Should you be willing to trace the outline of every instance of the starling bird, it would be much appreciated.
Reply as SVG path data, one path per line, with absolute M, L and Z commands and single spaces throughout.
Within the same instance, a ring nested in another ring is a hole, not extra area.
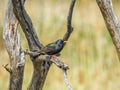
M 42 52 L 45 53 L 49 55 L 55 55 L 59 54 L 62 49 L 63 49 L 64 45 L 64 44 L 67 42 L 62 40 L 62 39 L 60 39 L 55 42 L 51 43 L 47 45 L 41 50 L 38 52 Z

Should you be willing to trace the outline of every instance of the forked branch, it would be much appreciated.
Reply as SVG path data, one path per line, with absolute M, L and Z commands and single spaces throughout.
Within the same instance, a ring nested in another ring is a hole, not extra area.
M 42 47 L 43 49 L 43 45 L 40 42 L 34 28 L 31 20 L 24 7 L 23 2 L 22 4 L 21 0 L 12 0 L 13 5 L 13 9 L 14 13 L 20 24 L 24 32 L 28 42 L 29 47 L 31 51 L 40 50 Z M 32 55 L 31 57 L 31 61 L 32 59 L 34 69 L 32 79 L 29 86 L 28 85 L 28 90 L 42 90 L 47 74 L 51 65 L 51 62 L 45 61 L 40 60 L 42 61 L 40 62 L 36 62 L 36 57 L 35 59 Z
M 26 54 L 29 54 L 31 57 L 31 59 L 33 63 L 34 69 L 32 79 L 30 84 L 28 88 L 28 90 L 42 90 L 42 88 L 44 84 L 47 74 L 52 63 L 54 63 L 59 67 L 65 70 L 65 69 L 67 70 L 68 69 L 68 65 L 67 65 L 62 62 L 57 58 L 50 58 L 50 62 L 49 59 L 45 58 L 45 55 L 39 55 L 41 54 L 36 52 L 36 51 L 41 50 L 44 46 L 40 43 L 37 35 L 34 28 L 31 20 L 24 7 L 23 2 L 22 4 L 21 0 L 12 0 L 14 13 L 20 24 L 24 32 L 28 42 L 30 50 L 31 51 Z M 63 39 L 65 41 L 67 41 L 70 36 L 70 35 L 73 30 L 72 26 L 71 25 L 72 16 L 73 10 L 74 5 L 76 0 L 72 0 L 69 11 L 68 20 L 67 31 Z M 38 55 L 37 58 L 33 56 Z M 43 58 L 44 56 L 44 60 Z
M 49 55 L 45 54 L 43 56 L 43 53 L 39 53 L 26 50 L 27 51 L 24 51 L 26 55 L 33 56 L 31 57 L 36 57 L 35 63 L 36 62 L 41 62 L 41 60 L 44 61 L 48 61 L 53 63 L 58 67 L 61 69 L 67 70 L 68 69 L 69 69 L 68 65 L 61 61 L 59 57 L 53 57 Z

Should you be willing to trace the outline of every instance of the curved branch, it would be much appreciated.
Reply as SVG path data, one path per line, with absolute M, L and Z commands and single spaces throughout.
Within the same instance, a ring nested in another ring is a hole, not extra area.
M 43 46 L 40 42 L 34 28 L 31 20 L 29 16 L 24 8 L 24 6 L 22 2 L 20 1 L 22 0 L 12 0 L 14 8 L 13 6 L 13 8 L 15 15 L 19 22 L 23 30 L 28 41 L 28 45 L 29 43 L 30 50 L 35 50 L 43 48 Z
M 117 51 L 119 59 L 120 61 L 120 28 L 116 15 L 115 15 L 113 10 L 112 1 L 110 0 L 96 0 L 98 5 L 100 9 L 106 24 L 106 26 L 110 34 L 112 39 Z
M 20 24 L 23 30 L 28 41 L 29 46 L 31 51 L 41 50 L 39 49 L 43 48 L 43 46 L 39 41 L 38 37 L 36 33 L 31 20 L 29 16 L 24 8 L 23 3 L 21 3 L 21 0 L 12 0 L 14 13 Z M 32 55 L 31 57 L 31 61 L 32 59 L 34 69 L 32 79 L 28 88 L 28 90 L 42 90 L 47 74 L 51 65 L 51 62 L 41 60 L 41 62 L 36 62 L 36 57 L 35 59 Z
M 67 41 L 71 34 L 73 30 L 73 28 L 71 24 L 72 20 L 73 9 L 75 4 L 76 0 L 72 0 L 70 6 L 67 20 L 67 31 L 64 36 L 63 39 L 63 41 Z

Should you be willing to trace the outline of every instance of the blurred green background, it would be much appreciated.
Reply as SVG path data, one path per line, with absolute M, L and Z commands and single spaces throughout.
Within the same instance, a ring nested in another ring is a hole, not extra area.
M 77 0 L 74 10 L 73 17 L 73 24 L 74 30 L 67 44 L 64 49 L 61 53 L 61 60 L 68 64 L 70 68 L 68 72 L 68 77 L 71 84 L 74 90 L 120 90 L 120 62 L 119 62 L 115 48 L 113 44 L 110 36 L 105 26 L 105 24 L 103 18 L 95 0 Z M 58 39 L 63 37 L 64 33 L 66 32 L 67 16 L 68 11 L 70 2 L 70 0 L 27 0 L 25 4 L 26 9 L 32 20 L 37 33 L 42 43 L 45 45 Z M 4 46 L 3 40 L 2 39 L 2 35 L 4 23 L 5 12 L 7 5 L 7 0 L 0 0 L 0 90 L 6 90 L 8 89 L 9 79 L 9 75 L 7 71 L 1 66 L 4 64 L 9 63 L 9 57 Z M 53 64 L 48 74 L 43 90 L 67 90 L 63 79 L 63 75 L 62 71 Z M 27 56 L 24 77 L 23 86 L 23 90 L 26 90 L 32 76 L 33 67 L 31 62 Z M 113 3 L 115 12 L 118 18 L 119 21 L 120 19 L 120 0 L 114 0 Z M 28 48 L 27 42 L 23 33 L 21 29 L 21 42 L 24 49 Z

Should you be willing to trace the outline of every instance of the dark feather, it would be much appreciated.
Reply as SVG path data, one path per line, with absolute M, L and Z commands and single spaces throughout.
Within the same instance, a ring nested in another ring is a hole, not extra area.
M 48 54 L 49 55 L 59 54 L 61 50 L 62 50 L 64 45 L 64 41 L 60 39 L 55 42 L 49 44 L 44 47 L 40 52 L 43 52 Z

